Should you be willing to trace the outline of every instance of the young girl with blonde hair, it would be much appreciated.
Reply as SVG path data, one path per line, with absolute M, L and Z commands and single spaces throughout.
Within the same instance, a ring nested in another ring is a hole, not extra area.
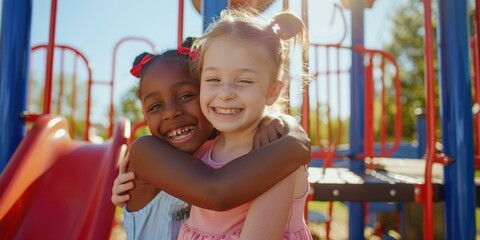
M 299 18 L 288 12 L 283 12 L 274 17 L 270 23 L 264 24 L 248 10 L 224 10 L 217 22 L 213 23 L 202 37 L 198 38 L 194 45 L 200 52 L 200 56 L 194 67 L 194 75 L 200 76 L 200 105 L 204 115 L 220 133 L 202 158 L 205 163 L 215 169 L 219 169 L 234 159 L 250 152 L 252 148 L 254 135 L 262 118 L 267 111 L 267 107 L 273 106 L 280 96 L 286 80 L 289 76 L 289 41 L 294 39 L 301 44 L 305 57 L 307 57 L 308 40 L 304 24 Z M 302 166 L 254 200 L 227 211 L 214 211 L 192 205 L 190 218 L 183 224 L 178 239 L 249 239 L 313 239 L 304 221 L 304 206 L 309 189 L 306 166 Z M 254 163 L 251 168 L 257 168 Z

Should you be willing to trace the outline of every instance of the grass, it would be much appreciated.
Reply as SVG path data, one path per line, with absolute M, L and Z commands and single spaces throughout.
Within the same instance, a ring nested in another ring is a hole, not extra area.
M 333 214 L 332 218 L 330 239 L 338 240 L 348 239 L 348 207 L 344 203 L 340 202 L 333 202 Z M 115 218 L 115 223 L 111 233 L 110 240 L 125 240 L 126 238 L 125 232 L 123 226 L 123 209 L 117 207 L 116 210 L 114 220 Z M 311 231 L 315 238 L 313 239 L 325 239 L 326 234 L 325 227 L 325 222 L 309 222 L 308 225 Z M 311 212 L 328 215 L 328 209 L 329 203 L 327 202 L 311 201 L 308 203 L 309 211 Z M 477 232 L 480 232 L 480 208 L 477 208 L 475 212 L 476 220 L 476 226 Z M 480 240 L 480 236 L 477 236 L 476 240 Z
M 112 229 L 111 235 L 110 236 L 110 240 L 124 240 L 126 239 L 126 235 L 124 230 L 123 219 L 123 208 L 117 207 L 116 208 L 114 218 L 114 223 Z
M 330 239 L 334 239 L 339 240 L 348 239 L 348 207 L 341 202 L 333 202 L 332 210 Z M 326 226 L 325 221 L 317 221 L 319 222 L 310 221 L 308 224 L 310 230 L 315 239 L 326 239 Z M 309 214 L 315 213 L 324 215 L 328 217 L 329 202 L 311 201 L 308 204 Z

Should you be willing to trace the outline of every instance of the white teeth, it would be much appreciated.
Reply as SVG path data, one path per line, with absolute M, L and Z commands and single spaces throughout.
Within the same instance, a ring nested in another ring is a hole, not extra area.
M 181 128 L 172 130 L 166 133 L 168 134 L 166 134 L 169 138 L 173 138 L 177 140 L 187 137 L 195 128 L 195 126 L 188 126 Z
M 236 114 L 240 112 L 241 110 L 242 109 L 236 108 L 227 109 L 225 108 L 214 108 L 215 112 L 222 114 Z

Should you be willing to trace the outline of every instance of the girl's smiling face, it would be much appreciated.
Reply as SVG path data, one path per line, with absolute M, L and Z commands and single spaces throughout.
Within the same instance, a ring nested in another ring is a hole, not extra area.
M 266 106 L 272 105 L 278 97 L 279 89 L 274 82 L 271 72 L 271 67 L 268 60 L 268 52 L 266 48 L 260 45 L 253 44 L 249 41 L 232 36 L 218 36 L 208 40 L 204 54 L 201 78 L 201 89 L 200 100 L 202 109 L 205 115 L 214 126 L 217 129 L 223 133 L 243 132 L 254 133 L 262 117 Z
M 212 126 L 204 116 L 201 111 L 199 103 L 199 86 L 197 82 L 193 80 L 187 68 L 177 62 L 165 62 L 159 61 L 153 63 L 146 71 L 141 81 L 140 88 L 140 98 L 144 115 L 150 131 L 154 136 L 161 138 L 180 150 L 193 153 L 207 140 L 213 130 Z

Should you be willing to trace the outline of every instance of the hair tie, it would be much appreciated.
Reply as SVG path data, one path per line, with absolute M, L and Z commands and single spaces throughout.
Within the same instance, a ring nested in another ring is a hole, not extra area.
M 192 51 L 191 48 L 185 47 L 179 47 L 177 50 L 178 54 L 183 55 L 188 55 L 190 59 L 194 60 L 199 58 L 199 52 L 197 51 Z
M 272 22 L 269 26 L 269 27 L 274 33 L 275 34 L 278 36 L 279 35 L 280 27 L 278 24 L 279 23 Z
M 144 65 L 145 65 L 151 60 L 151 56 L 148 54 L 144 56 L 140 62 L 131 68 L 130 73 L 134 76 L 138 78 L 140 78 L 142 69 Z

